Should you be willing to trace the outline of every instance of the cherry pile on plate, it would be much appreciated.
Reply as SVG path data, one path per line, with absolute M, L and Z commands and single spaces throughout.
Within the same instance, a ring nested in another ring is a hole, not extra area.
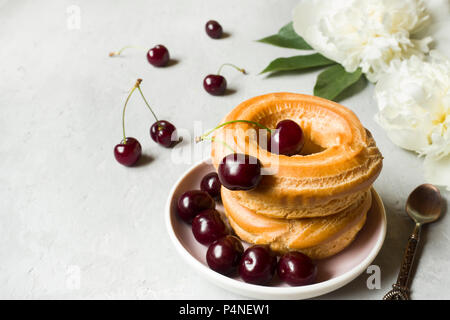
M 299 286 L 311 284 L 315 281 L 317 270 L 316 266 L 309 257 L 299 252 L 288 252 L 279 258 L 265 245 L 254 245 L 245 250 L 240 239 L 230 234 L 230 230 L 223 220 L 221 215 L 215 208 L 216 202 L 220 197 L 221 180 L 216 172 L 212 172 L 204 176 L 200 184 L 200 190 L 190 190 L 183 193 L 178 199 L 177 208 L 179 217 L 186 222 L 191 224 L 193 235 L 198 242 L 208 247 L 206 254 L 206 262 L 211 269 L 224 275 L 231 275 L 238 273 L 243 280 L 248 283 L 262 285 L 268 284 L 276 273 L 281 280 L 292 286 Z

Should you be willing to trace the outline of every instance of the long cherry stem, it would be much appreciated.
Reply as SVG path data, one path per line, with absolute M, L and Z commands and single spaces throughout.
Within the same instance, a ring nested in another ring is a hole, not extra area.
M 242 74 L 246 74 L 246 73 L 245 69 L 237 67 L 236 65 L 229 63 L 225 63 L 221 65 L 217 73 L 217 75 L 220 75 L 220 73 L 223 67 L 225 66 L 229 66 L 234 68 L 238 71 L 244 73 Z
M 144 49 L 146 49 L 140 46 L 133 46 L 129 45 L 127 46 L 122 47 L 119 51 L 114 51 L 109 53 L 109 56 L 112 57 L 121 55 L 122 52 L 126 49 L 131 48 Z
M 222 140 L 216 139 L 213 137 L 205 137 L 201 140 L 208 140 L 212 142 L 216 142 L 215 141 L 222 143 L 225 147 L 229 148 L 233 153 L 234 151 L 234 149 L 228 144 L 224 141 Z M 199 142 L 198 140 L 197 142 Z
M 139 79 L 140 81 L 138 85 L 137 86 L 138 89 L 146 105 L 151 112 L 154 117 L 156 120 L 157 123 L 159 121 L 156 115 L 147 101 L 140 87 L 140 83 L 142 82 L 142 79 Z
M 130 98 L 135 90 L 135 89 L 139 87 L 139 84 L 143 81 L 140 79 L 138 79 L 135 84 L 133 88 L 131 90 L 125 102 L 122 115 L 122 119 L 123 137 L 123 143 L 126 144 L 127 136 L 126 138 L 125 127 L 125 113 L 128 102 Z
M 253 121 L 247 120 L 233 120 L 221 124 L 212 129 L 204 134 L 198 137 L 196 137 L 195 141 L 198 142 L 202 141 L 203 140 L 213 132 L 218 129 L 226 125 L 234 123 L 247 123 L 255 125 L 262 129 L 263 129 L 267 130 L 270 135 L 272 131 L 267 127 L 259 123 Z

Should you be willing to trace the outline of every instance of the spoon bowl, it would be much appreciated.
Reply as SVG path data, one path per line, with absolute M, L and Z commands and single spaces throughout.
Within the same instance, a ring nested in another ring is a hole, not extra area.
M 433 185 L 429 184 L 422 184 L 412 191 L 407 200 L 406 205 L 406 212 L 415 222 L 419 224 L 423 224 L 430 223 L 436 221 L 440 217 L 442 209 L 441 202 L 441 197 L 439 189 Z
M 422 225 L 436 221 L 440 217 L 442 210 L 441 196 L 438 188 L 430 184 L 422 184 L 412 191 L 407 200 L 406 205 L 406 212 L 416 224 L 413 231 L 409 238 L 407 246 L 405 251 L 397 280 L 393 287 L 383 298 L 385 300 L 410 300 L 409 291 L 410 275 L 415 256 L 416 249 L 420 238 L 420 233 Z

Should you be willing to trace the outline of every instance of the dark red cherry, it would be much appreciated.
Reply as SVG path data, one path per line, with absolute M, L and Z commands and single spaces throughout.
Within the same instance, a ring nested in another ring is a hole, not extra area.
M 213 20 L 210 20 L 206 23 L 205 28 L 206 32 L 210 37 L 214 39 L 218 39 L 222 37 L 223 31 L 222 27 L 217 21 Z
M 236 65 L 229 63 L 225 63 L 220 66 L 220 67 L 217 73 L 218 74 L 211 74 L 207 75 L 204 79 L 203 84 L 205 90 L 212 95 L 218 96 L 219 95 L 223 95 L 226 91 L 227 86 L 227 82 L 225 78 L 224 77 L 220 75 L 221 71 L 224 66 L 228 66 L 231 67 L 244 74 L 246 74 L 246 73 L 245 69 L 237 67 Z
M 209 193 L 211 197 L 215 199 L 219 199 L 220 198 L 220 194 L 221 184 L 217 173 L 213 172 L 211 172 L 204 176 L 201 181 L 200 185 L 200 189 Z
M 156 45 L 156 46 L 150 49 L 147 53 L 147 59 L 151 65 L 158 67 L 162 67 L 167 65 L 170 59 L 170 55 L 168 50 L 165 46 L 161 45 Z
M 244 251 L 241 241 L 234 236 L 228 235 L 212 243 L 209 247 L 207 251 L 206 258 L 208 265 L 211 269 L 224 275 L 228 275 L 236 271 L 243 253 Z
M 244 253 L 241 260 L 239 268 L 239 273 L 242 279 L 246 282 L 254 284 L 258 284 L 262 285 L 268 283 L 272 278 L 275 272 L 277 263 L 277 258 L 270 250 L 267 246 L 259 245 L 255 245 L 248 248 Z
M 159 144 L 163 146 L 168 148 L 174 145 L 178 140 L 178 138 L 175 126 L 169 122 L 165 120 L 159 120 L 152 125 L 150 129 L 150 135 L 153 140 Z
M 271 146 L 270 151 L 274 153 L 283 155 L 290 156 L 297 154 L 301 151 L 305 143 L 305 139 L 301 127 L 294 121 L 288 119 L 280 121 L 277 125 L 276 129 L 271 136 Z
M 121 164 L 127 166 L 131 166 L 135 164 L 140 157 L 142 149 L 140 143 L 135 138 L 131 137 L 127 137 L 125 143 L 123 141 L 115 146 L 114 151 L 114 155 L 117 161 Z
M 206 192 L 199 190 L 191 190 L 187 191 L 181 195 L 178 201 L 178 213 L 181 218 L 187 222 L 191 222 L 194 217 L 202 211 L 215 208 L 215 203 L 211 196 Z
M 256 158 L 247 154 L 233 153 L 224 157 L 218 167 L 218 174 L 221 184 L 228 189 L 233 190 L 249 190 L 255 188 L 259 183 L 262 177 L 261 174 L 261 162 Z
M 196 215 L 192 222 L 192 228 L 193 234 L 196 240 L 202 244 L 207 245 L 224 236 L 227 235 L 228 231 L 227 228 L 222 220 L 219 212 L 213 209 L 208 209 L 201 212 Z
M 209 94 L 217 96 L 223 95 L 225 93 L 227 86 L 227 82 L 225 78 L 223 76 L 219 75 L 209 74 L 204 79 L 203 84 L 204 88 Z
M 292 286 L 299 286 L 308 285 L 314 282 L 317 274 L 317 268 L 310 258 L 304 254 L 299 252 L 289 252 L 282 256 L 278 262 L 277 273 L 280 279 Z

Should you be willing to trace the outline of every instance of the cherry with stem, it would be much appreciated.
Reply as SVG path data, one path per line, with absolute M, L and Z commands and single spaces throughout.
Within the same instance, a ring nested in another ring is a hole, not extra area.
M 230 148 L 233 153 L 229 154 L 223 158 L 218 167 L 218 176 L 221 184 L 226 188 L 230 190 L 250 190 L 255 188 L 259 183 L 262 177 L 261 173 L 262 165 L 258 158 L 245 154 L 235 153 L 233 148 L 231 148 L 225 141 L 220 141 L 226 146 Z M 265 130 L 270 134 L 272 130 L 263 125 L 253 121 L 247 120 L 233 120 L 221 124 L 195 139 L 196 142 L 207 140 L 215 141 L 215 139 L 208 136 L 216 130 L 229 124 L 236 123 L 246 123 L 254 125 Z
M 164 147 L 169 148 L 173 146 L 180 141 L 178 138 L 176 128 L 173 124 L 166 120 L 159 120 L 145 97 L 140 87 L 142 80 L 137 84 L 137 88 L 141 95 L 146 105 L 152 114 L 156 121 L 150 128 L 150 135 L 153 140 L 157 143 Z
M 225 92 L 227 87 L 227 82 L 225 78 L 221 75 L 220 74 L 224 66 L 229 66 L 246 75 L 246 71 L 242 68 L 240 68 L 233 64 L 229 63 L 225 63 L 220 66 L 220 67 L 217 73 L 218 74 L 210 74 L 205 77 L 203 81 L 203 86 L 206 91 L 210 94 L 212 95 L 219 96 L 224 95 Z
M 147 51 L 147 59 L 149 63 L 156 67 L 163 67 L 167 65 L 170 60 L 170 55 L 168 50 L 165 46 L 160 44 L 155 46 Z M 145 49 L 139 46 L 133 46 L 127 45 L 129 46 L 124 46 L 124 47 L 117 51 L 110 52 L 108 56 L 112 57 L 121 55 L 124 50 L 130 48 L 134 48 Z
M 133 93 L 139 85 L 142 80 L 138 79 L 136 83 L 128 95 L 123 108 L 122 117 L 123 140 L 115 146 L 114 151 L 114 155 L 117 161 L 121 164 L 125 166 L 130 166 L 134 165 L 141 156 L 142 148 L 138 140 L 132 137 L 127 137 L 125 130 L 125 114 L 127 105 Z

